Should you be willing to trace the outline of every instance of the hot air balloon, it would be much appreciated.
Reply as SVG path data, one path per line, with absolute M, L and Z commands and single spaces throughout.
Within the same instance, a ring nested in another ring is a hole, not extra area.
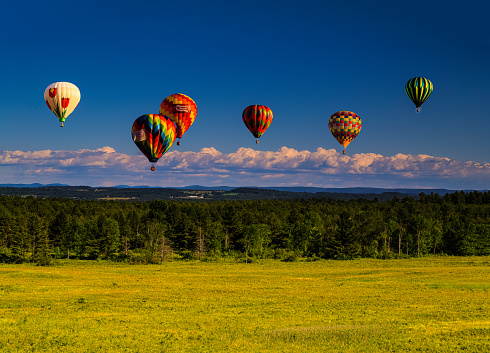
M 405 86 L 406 91 L 411 100 L 413 101 L 416 106 L 417 113 L 419 112 L 421 106 L 429 97 L 433 90 L 433 85 L 431 81 L 425 78 L 421 77 L 414 77 L 407 82 Z
M 359 133 L 362 127 L 362 121 L 360 117 L 356 114 L 352 112 L 348 111 L 338 111 L 331 116 L 329 120 L 329 128 L 332 134 L 337 141 L 344 147 L 343 154 L 345 154 L 345 149 L 348 145 Z
M 56 82 L 47 87 L 44 93 L 44 98 L 48 107 L 58 118 L 61 123 L 61 127 L 63 127 L 65 119 L 72 113 L 79 103 L 81 95 L 79 89 L 74 84 L 67 82 Z
M 137 118 L 133 124 L 131 132 L 133 141 L 140 150 L 148 159 L 152 163 L 151 170 L 154 171 L 155 167 L 153 163 L 156 163 L 169 149 L 175 140 L 176 134 L 176 128 L 174 123 L 168 118 L 162 115 L 156 114 L 146 114 Z
M 265 132 L 272 122 L 273 116 L 271 109 L 266 106 L 262 105 L 253 105 L 246 107 L 242 114 L 242 118 L 245 124 L 250 131 L 256 139 L 256 143 L 259 143 L 258 139 Z
M 177 128 L 177 137 L 179 140 L 176 145 L 180 145 L 180 139 L 183 135 L 193 123 L 197 114 L 197 107 L 195 102 L 189 97 L 183 94 L 177 93 L 178 94 L 173 94 L 164 99 L 160 106 L 159 113 L 168 117 L 174 122 Z

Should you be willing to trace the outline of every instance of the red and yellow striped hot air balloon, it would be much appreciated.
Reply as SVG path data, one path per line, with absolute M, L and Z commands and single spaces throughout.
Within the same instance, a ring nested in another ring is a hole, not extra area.
M 256 139 L 256 143 L 259 143 L 258 139 L 265 132 L 272 122 L 273 116 L 271 109 L 266 106 L 262 105 L 250 105 L 243 111 L 242 116 L 243 121 L 247 127 Z
M 352 112 L 348 111 L 338 111 L 331 116 L 329 120 L 329 127 L 330 131 L 336 140 L 344 147 L 343 154 L 345 154 L 345 149 L 354 138 L 358 135 L 361 130 L 362 126 L 362 121 L 360 117 L 356 114 Z
M 160 106 L 159 113 L 168 117 L 174 122 L 177 128 L 177 137 L 179 140 L 176 145 L 180 145 L 180 139 L 183 135 L 193 123 L 197 114 L 197 107 L 195 102 L 189 97 L 183 94 L 177 93 L 178 94 L 173 94 L 164 99 Z

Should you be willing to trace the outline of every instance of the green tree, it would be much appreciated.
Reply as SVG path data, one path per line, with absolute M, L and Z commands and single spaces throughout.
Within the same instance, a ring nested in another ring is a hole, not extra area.
M 337 232 L 335 238 L 339 240 L 341 244 L 341 250 L 340 254 L 343 258 L 350 259 L 359 257 L 362 253 L 362 247 L 358 237 L 360 236 L 357 223 L 355 220 L 354 213 L 348 210 L 343 210 L 339 216 Z
M 107 257 L 113 258 L 118 255 L 121 243 L 119 228 L 117 221 L 104 215 L 99 215 L 97 222 L 97 237 L 101 253 Z
M 221 253 L 225 247 L 226 233 L 224 227 L 220 221 L 213 221 L 210 219 L 206 224 L 204 231 L 206 235 L 206 246 L 209 251 L 216 255 Z
M 47 265 L 51 264 L 52 250 L 50 246 L 48 234 L 48 225 L 47 221 L 36 214 L 31 214 L 30 219 L 30 223 L 29 228 L 31 237 L 32 247 L 32 261 L 42 265 Z
M 27 260 L 28 256 L 31 252 L 31 241 L 29 233 L 28 228 L 27 222 L 25 218 L 18 218 L 16 222 L 12 224 L 12 242 L 11 251 L 15 261 L 23 262 Z
M 318 247 L 318 256 L 324 258 L 329 259 L 333 259 L 337 258 L 341 255 L 342 251 L 342 243 L 336 238 L 339 233 L 339 218 L 340 220 L 339 214 L 333 213 L 324 218 L 324 227 L 325 231 Z
M 167 229 L 165 225 L 155 220 L 147 220 L 145 226 L 145 230 L 144 234 L 145 238 L 145 259 L 146 263 L 156 263 L 162 261 L 162 246 L 170 246 L 165 237 L 165 233 Z M 163 250 L 165 253 L 165 248 Z
M 9 210 L 4 207 L 0 205 L 0 249 L 10 249 L 12 245 L 13 229 L 14 218 L 11 214 Z
M 428 250 L 428 246 L 426 239 L 426 234 L 430 225 L 430 221 L 426 217 L 420 210 L 410 215 L 409 224 L 409 229 L 411 233 L 416 235 L 414 238 L 416 243 L 411 246 L 415 249 L 416 247 L 416 254 L 418 258 L 422 255 L 427 254 Z
M 248 257 L 265 258 L 267 253 L 270 242 L 270 236 L 271 232 L 269 226 L 265 224 L 253 224 L 245 226 L 244 231 L 244 236 L 243 240 L 246 259 L 246 262 L 248 262 Z
M 52 246 L 60 249 L 61 253 L 68 257 L 69 249 L 72 242 L 71 235 L 72 235 L 71 230 L 72 232 L 71 218 L 63 208 L 63 211 L 59 211 L 53 219 L 49 225 L 48 231 L 48 235 Z

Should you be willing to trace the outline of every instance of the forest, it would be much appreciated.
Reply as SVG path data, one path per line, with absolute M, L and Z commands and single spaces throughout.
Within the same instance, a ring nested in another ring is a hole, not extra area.
M 58 259 L 104 259 L 134 263 L 158 263 L 175 259 L 196 259 L 212 261 L 230 257 L 238 261 L 249 262 L 267 258 L 285 261 L 331 259 L 379 258 L 384 259 L 433 255 L 490 255 L 490 192 L 466 192 L 460 191 L 441 196 L 435 193 L 393 199 L 385 201 L 363 199 L 345 200 L 325 198 L 229 201 L 207 201 L 157 200 L 149 201 L 85 200 L 7 196 L 0 196 L 0 262 L 10 263 L 31 262 L 43 265 L 53 264 Z

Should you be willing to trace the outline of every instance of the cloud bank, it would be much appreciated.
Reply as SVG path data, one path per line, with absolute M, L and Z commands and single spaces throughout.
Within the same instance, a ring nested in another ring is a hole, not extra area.
M 249 148 L 240 148 L 236 152 L 225 154 L 212 147 L 202 149 L 198 152 L 182 152 L 174 150 L 166 153 L 156 164 L 156 171 L 150 172 L 150 164 L 144 156 L 118 153 L 112 147 L 104 147 L 93 150 L 59 151 L 46 150 L 29 152 L 17 151 L 0 151 L 0 183 L 60 183 L 74 185 L 107 186 L 126 185 L 133 186 L 142 185 L 166 187 L 177 187 L 191 185 L 220 186 L 288 186 L 343 187 L 425 188 L 471 189 L 485 190 L 490 188 L 490 163 L 463 162 L 443 157 L 398 154 L 391 156 L 370 153 L 343 155 L 335 150 L 319 148 L 313 152 L 283 147 L 276 151 L 259 151 Z

